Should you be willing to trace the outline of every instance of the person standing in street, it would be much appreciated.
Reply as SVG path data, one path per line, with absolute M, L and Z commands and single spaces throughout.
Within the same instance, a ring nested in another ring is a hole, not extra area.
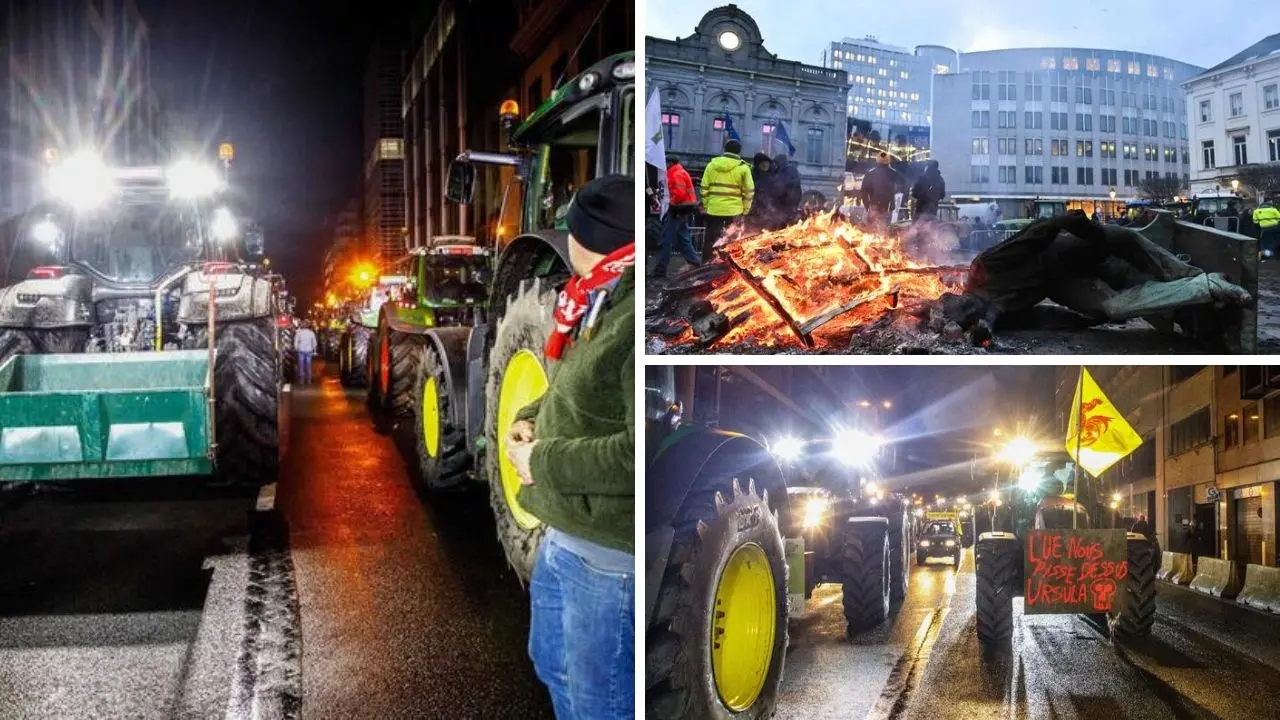
M 775 200 L 776 228 L 788 227 L 799 219 L 799 211 L 801 199 L 803 194 L 801 180 L 798 167 L 785 153 L 778 153 L 774 159 L 775 171 L 776 175 L 774 189 L 776 196 Z
M 297 354 L 298 380 L 300 384 L 308 385 L 312 383 L 312 360 L 318 346 L 317 336 L 307 323 L 303 323 L 295 334 L 294 347 Z
M 531 619 L 529 650 L 538 677 L 548 688 L 559 720 L 632 718 L 634 714 L 634 514 L 635 510 L 634 423 L 635 312 L 634 307 L 634 180 L 618 174 L 593 180 L 580 189 L 568 213 L 570 262 L 574 274 L 558 298 L 554 329 L 544 348 L 547 359 L 557 361 L 547 393 L 520 411 L 506 435 L 507 454 L 522 480 L 517 502 L 548 526 L 536 556 L 530 585 Z
M 911 194 L 915 201 L 915 220 L 926 219 L 936 219 L 939 203 L 945 196 L 945 182 L 939 171 L 938 161 L 930 160 L 926 165 L 925 171 L 912 187 Z
M 1280 248 L 1280 212 L 1271 202 L 1265 201 L 1253 212 L 1252 219 L 1259 229 L 1259 247 L 1263 258 L 1268 259 L 1274 258 L 1276 253 Z
M 700 185 L 703 202 L 706 212 L 704 244 L 702 248 L 701 258 L 704 263 L 710 260 L 715 243 L 722 237 L 726 229 L 750 211 L 755 191 L 750 165 L 740 157 L 741 142 L 731 139 L 725 142 L 723 154 L 711 160 L 704 169 Z
M 673 248 L 691 265 L 696 266 L 700 264 L 700 257 L 693 246 L 689 224 L 690 216 L 697 208 L 697 198 L 694 192 L 691 177 L 675 155 L 668 154 L 666 158 L 667 168 L 667 183 L 670 196 L 670 201 L 667 215 L 662 225 L 659 255 L 651 271 L 652 276 L 665 279 Z
M 867 173 L 862 182 L 860 194 L 867 211 L 868 222 L 872 225 L 888 225 L 893 206 L 897 187 L 900 181 L 899 175 L 890 165 L 890 156 L 885 152 L 881 152 L 877 159 L 877 165 Z

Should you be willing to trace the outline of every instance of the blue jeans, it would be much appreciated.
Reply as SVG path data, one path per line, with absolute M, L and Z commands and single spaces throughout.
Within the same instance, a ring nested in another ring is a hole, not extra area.
M 312 380 L 312 361 L 313 353 L 309 352 L 297 351 L 298 369 L 298 381 L 302 384 L 311 384 Z
M 634 718 L 634 564 L 627 573 L 597 569 L 587 559 L 558 543 L 552 530 L 539 547 L 530 585 L 532 616 L 528 650 L 539 678 L 549 689 L 558 720 Z
M 691 265 L 696 265 L 700 263 L 700 259 L 692 243 L 691 233 L 689 227 L 689 216 L 669 212 L 663 224 L 658 258 L 652 270 L 654 274 L 665 275 L 667 271 L 673 248 Z

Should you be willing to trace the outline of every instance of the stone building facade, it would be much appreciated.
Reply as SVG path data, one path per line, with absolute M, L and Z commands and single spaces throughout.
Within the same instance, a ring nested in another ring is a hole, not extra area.
M 671 40 L 646 36 L 646 102 L 655 90 L 661 93 L 662 119 L 668 152 L 677 154 L 695 176 L 720 151 L 728 135 L 725 119 L 730 119 L 742 142 L 744 157 L 763 151 L 771 156 L 788 151 L 776 134 L 783 125 L 795 151 L 791 158 L 798 166 L 807 198 L 833 199 L 844 175 L 848 84 L 846 72 L 778 58 L 765 48 L 762 34 L 754 19 L 732 4 L 713 9 L 704 15 L 691 36 Z

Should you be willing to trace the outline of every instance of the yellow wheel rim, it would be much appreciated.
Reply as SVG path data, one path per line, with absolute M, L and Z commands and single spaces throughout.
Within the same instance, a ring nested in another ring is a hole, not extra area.
M 430 376 L 425 383 L 421 400 L 422 404 L 422 428 L 424 443 L 428 456 L 434 458 L 438 456 L 439 450 L 439 442 L 440 424 L 437 388 L 435 378 Z
M 767 556 L 759 544 L 749 543 L 735 549 L 722 572 L 716 589 L 711 642 L 713 674 L 717 691 L 723 704 L 735 713 L 749 709 L 759 697 L 771 664 L 776 628 L 776 601 L 773 575 Z
M 521 528 L 528 530 L 540 524 L 539 520 L 520 506 L 516 498 L 520 486 L 520 479 L 514 466 L 507 457 L 507 432 L 514 423 L 516 414 L 523 408 L 543 395 L 548 387 L 547 375 L 538 357 L 530 350 L 519 350 L 508 362 L 502 377 L 499 395 L 497 426 L 499 470 L 506 500 L 514 518 Z

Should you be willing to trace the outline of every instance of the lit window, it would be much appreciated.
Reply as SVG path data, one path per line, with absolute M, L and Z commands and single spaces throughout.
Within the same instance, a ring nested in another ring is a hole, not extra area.
M 1079 63 L 1078 58 L 1072 57 L 1066 57 L 1063 61 L 1063 70 L 1075 71 L 1079 69 Z
M 1163 68 L 1163 76 L 1165 80 L 1174 80 L 1174 73 L 1173 69 L 1169 68 Z
M 1134 61 L 1130 61 L 1128 64 L 1128 74 L 1133 75 L 1141 75 L 1141 63 Z
M 902 71 L 901 70 L 900 75 L 902 79 L 909 79 L 909 75 L 908 71 Z
M 885 68 L 879 68 L 878 71 L 878 75 L 884 77 L 882 76 L 887 76 L 887 72 Z
M 1045 69 L 1049 70 L 1056 69 L 1056 59 L 1051 57 L 1043 58 L 1040 65 L 1041 69 Z
M 1120 61 L 1117 59 L 1107 59 L 1107 68 L 1108 72 L 1115 73 L 1120 73 Z
M 680 123 L 680 115 L 675 113 L 663 113 L 661 116 L 661 123 L 664 125 L 674 125 L 678 126 Z
M 1097 58 L 1086 58 L 1086 70 L 1092 72 L 1096 72 L 1100 70 L 1100 60 Z
M 1156 65 L 1148 64 L 1147 67 L 1147 73 L 1148 77 L 1155 78 L 1159 77 L 1158 69 Z
M 833 58 L 838 59 L 842 58 L 841 52 L 839 49 L 835 49 L 834 51 L 833 49 Z
M 396 138 L 382 138 L 379 144 L 379 160 L 394 160 L 403 159 L 403 140 Z
M 721 118 L 717 118 L 713 120 L 713 130 L 720 131 L 725 129 L 725 121 Z

